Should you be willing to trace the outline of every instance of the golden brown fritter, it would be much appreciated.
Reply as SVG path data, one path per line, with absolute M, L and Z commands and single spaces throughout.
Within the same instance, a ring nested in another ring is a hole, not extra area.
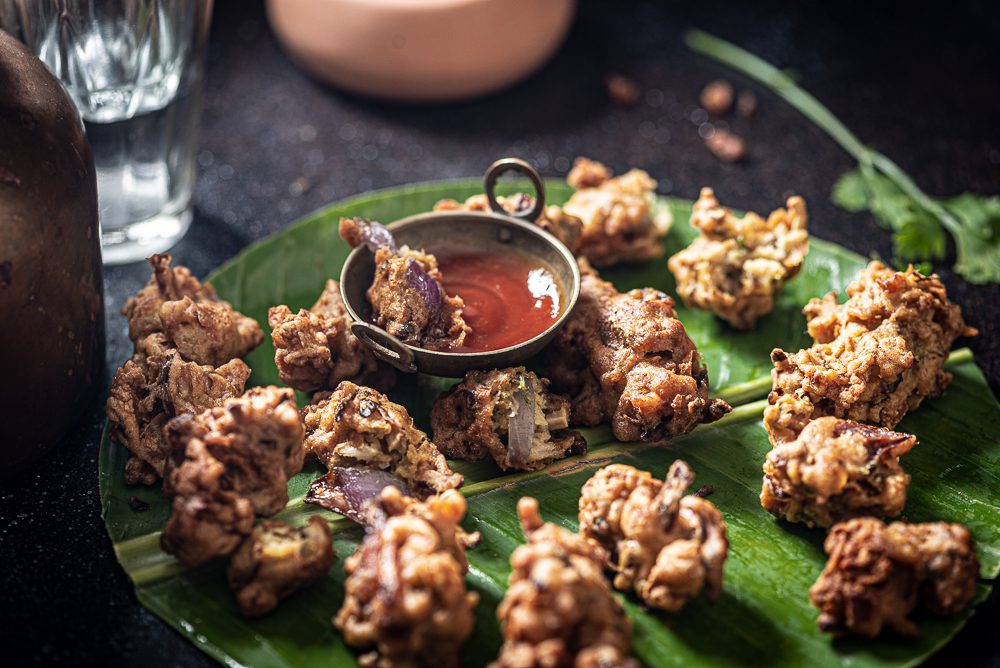
M 975 336 L 976 330 L 965 326 L 959 306 L 948 302 L 945 288 L 937 275 L 924 276 L 911 267 L 898 273 L 879 262 L 872 262 L 847 289 L 848 301 L 838 305 L 836 293 L 831 292 L 821 300 L 814 299 L 803 309 L 815 345 L 792 354 L 776 348 L 772 353 L 772 388 L 763 420 L 773 444 L 793 440 L 811 419 L 828 415 L 892 428 L 928 396 L 938 396 L 951 381 L 951 375 L 942 368 L 954 341 L 961 336 Z
M 249 367 L 237 358 L 217 368 L 183 361 L 176 349 L 167 347 L 165 334 L 156 333 L 137 341 L 135 356 L 115 373 L 106 407 L 112 439 L 126 446 L 132 454 L 125 467 L 125 479 L 128 484 L 154 484 L 163 474 L 166 455 L 162 428 L 170 418 L 186 413 L 196 413 L 221 405 L 224 400 L 241 395 L 250 373 Z
M 582 222 L 574 216 L 568 214 L 558 205 L 546 205 L 534 224 L 550 233 L 575 253 L 577 249 L 582 231 Z M 434 205 L 434 211 L 468 211 L 491 212 L 489 202 L 485 194 L 476 194 L 462 202 L 452 199 L 441 200 Z M 518 193 L 509 197 L 497 196 L 497 201 L 505 211 L 514 214 L 529 211 L 534 205 L 534 198 L 524 193 Z
M 332 394 L 319 393 L 315 402 L 302 410 L 306 429 L 305 447 L 330 469 L 330 473 L 314 482 L 306 501 L 354 517 L 360 509 L 350 498 L 338 493 L 337 470 L 347 468 L 373 469 L 387 472 L 403 480 L 409 491 L 421 499 L 460 486 L 463 478 L 452 471 L 435 445 L 424 432 L 416 428 L 405 408 L 390 401 L 385 395 L 370 388 L 343 381 Z
M 170 267 L 171 255 L 159 254 L 148 258 L 154 272 L 147 285 L 127 301 L 122 310 L 129 322 L 129 334 L 134 344 L 153 333 L 164 332 L 171 347 L 175 347 L 185 361 L 218 366 L 236 358 L 242 358 L 261 343 L 264 335 L 256 321 L 239 313 L 227 302 L 220 300 L 210 285 L 201 283 L 184 267 Z
M 855 635 L 873 638 L 888 630 L 905 637 L 916 637 L 919 631 L 910 616 L 919 607 L 940 615 L 953 615 L 968 606 L 974 597 L 979 573 L 979 564 L 973 548 L 970 532 L 962 525 L 939 522 L 912 524 L 897 522 L 887 525 L 875 518 L 857 518 L 835 525 L 828 534 L 824 547 L 829 559 L 821 575 L 810 591 L 810 601 L 821 611 L 817 623 L 820 630 L 840 635 Z
M 287 480 L 303 468 L 303 429 L 292 389 L 270 386 L 251 389 L 240 397 L 226 400 L 222 406 L 194 415 L 182 415 L 168 422 L 164 430 L 167 448 L 167 460 L 163 492 L 172 502 L 173 512 L 160 539 L 163 549 L 188 565 L 198 565 L 212 557 L 231 553 L 251 531 L 255 515 L 270 516 L 282 509 L 288 501 Z
M 382 386 L 390 384 L 392 372 L 387 366 L 379 363 L 369 348 L 351 333 L 349 316 L 342 299 L 338 282 L 329 278 L 323 292 L 310 310 L 301 309 L 295 314 L 285 304 L 269 308 L 268 317 L 280 381 L 291 387 L 307 392 L 322 389 L 331 389 L 344 380 L 375 382 Z
M 421 503 L 406 499 L 395 487 L 387 487 L 381 493 L 379 504 L 384 519 L 380 524 L 370 527 L 361 545 L 345 562 L 346 592 L 344 602 L 333 623 L 350 646 L 371 651 L 360 658 L 359 663 L 367 668 L 395 668 L 425 666 L 452 668 L 458 665 L 458 652 L 474 628 L 474 611 L 479 595 L 466 589 L 464 576 L 468 569 L 465 551 L 477 538 L 464 533 L 458 525 L 466 511 L 466 499 L 454 489 Z
M 493 668 L 638 668 L 639 663 L 630 657 L 632 626 L 622 607 L 614 598 L 603 575 L 604 552 L 597 544 L 553 524 L 543 524 L 536 499 L 521 497 L 517 510 L 527 542 L 513 551 L 510 558 L 512 570 L 507 591 L 497 610 L 504 639 L 498 658 L 489 665 Z
M 375 274 L 373 282 L 366 295 L 372 307 L 374 323 L 407 344 L 427 348 L 445 350 L 462 345 L 470 329 L 462 317 L 464 302 L 460 297 L 447 295 L 441 281 L 436 256 L 403 246 L 397 249 L 381 246 L 375 253 Z M 352 247 L 364 243 L 364 229 L 372 222 L 355 218 L 342 218 L 340 222 L 340 234 Z
M 657 183 L 643 170 L 635 169 L 615 178 L 604 164 L 579 156 L 567 177 L 567 183 L 577 190 L 562 207 L 563 213 L 582 220 L 582 231 L 575 253 L 599 267 L 607 267 L 623 262 L 636 262 L 658 258 L 664 254 L 662 240 L 669 226 L 669 221 L 662 221 L 655 211 L 655 190 Z
M 548 391 L 548 380 L 540 378 L 522 366 L 490 371 L 469 371 L 462 382 L 436 401 L 431 411 L 430 418 L 435 445 L 448 457 L 474 461 L 490 457 L 504 470 L 536 470 L 570 454 L 580 454 L 586 451 L 586 443 L 578 433 L 569 429 L 569 400 Z
M 711 188 L 703 188 L 693 210 L 691 224 L 702 233 L 686 248 L 670 258 L 668 265 L 676 280 L 678 294 L 687 306 L 711 311 L 738 329 L 752 329 L 758 318 L 771 312 L 777 294 L 786 282 L 798 273 L 808 251 L 807 214 L 804 200 L 800 197 L 789 197 L 786 209 L 776 209 L 766 220 L 751 211 L 740 219 L 719 204 Z
M 311 516 L 307 525 L 297 528 L 276 520 L 266 520 L 259 523 L 231 556 L 227 573 L 229 585 L 233 591 L 242 615 L 249 617 L 262 616 L 274 610 L 281 600 L 289 596 L 310 582 L 325 575 L 335 558 L 332 542 L 332 533 L 327 523 L 317 516 Z
M 662 292 L 649 288 L 620 294 L 610 282 L 602 280 L 585 261 L 581 261 L 582 281 L 579 301 L 565 324 L 547 350 L 550 377 L 555 390 L 571 397 L 571 423 L 591 426 L 610 420 L 615 437 L 622 441 L 652 441 L 687 433 L 700 423 L 713 421 L 732 410 L 723 400 L 708 398 L 708 374 L 695 347 L 675 313 L 673 300 Z
M 814 526 L 827 527 L 838 522 L 860 516 L 895 517 L 901 513 L 906 501 L 906 491 L 911 477 L 900 467 L 899 458 L 916 444 L 916 438 L 912 435 L 827 416 L 811 421 L 793 442 L 777 444 L 765 459 L 761 506 L 777 517 Z
M 695 478 L 686 462 L 677 459 L 670 468 L 664 483 L 654 479 L 649 473 L 627 465 L 615 464 L 602 468 L 583 485 L 579 502 L 580 535 L 598 542 L 607 552 L 607 565 L 615 574 L 613 581 L 615 587 L 623 591 L 634 590 L 648 606 L 675 612 L 705 587 L 708 599 L 714 601 L 721 595 L 724 563 L 728 553 L 726 527 L 721 514 L 712 503 L 698 496 L 684 494 Z

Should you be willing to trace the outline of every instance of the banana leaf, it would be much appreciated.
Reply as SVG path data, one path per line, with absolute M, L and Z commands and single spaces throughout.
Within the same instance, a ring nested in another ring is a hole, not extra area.
M 948 642 L 974 612 L 974 608 L 949 618 L 920 617 L 920 639 L 834 640 L 818 632 L 806 593 L 824 565 L 823 532 L 778 521 L 759 508 L 761 465 L 770 445 L 759 421 L 769 386 L 769 351 L 776 346 L 794 350 L 809 343 L 801 307 L 809 298 L 844 289 L 866 260 L 833 244 L 815 239 L 802 273 L 784 289 L 774 311 L 751 333 L 738 333 L 706 313 L 678 306 L 678 313 L 709 365 L 713 392 L 737 406 L 730 416 L 662 446 L 616 443 L 606 427 L 583 430 L 590 448 L 586 455 L 559 462 L 540 472 L 505 475 L 492 464 L 451 462 L 467 478 L 463 490 L 470 502 L 465 527 L 482 533 L 482 543 L 469 554 L 468 585 L 480 593 L 475 635 L 466 643 L 462 665 L 483 666 L 494 658 L 502 640 L 494 611 L 507 585 L 509 554 L 523 539 L 513 508 L 521 495 L 537 496 L 546 520 L 575 530 L 579 488 L 596 469 L 612 461 L 627 462 L 661 477 L 673 460 L 682 456 L 697 471 L 697 484 L 714 486 L 713 500 L 726 517 L 731 545 L 722 599 L 712 604 L 698 597 L 676 615 L 647 611 L 632 596 L 618 595 L 634 624 L 633 652 L 648 666 L 780 665 L 785 666 L 903 666 L 917 664 Z M 343 561 L 360 544 L 361 531 L 343 518 L 303 505 L 301 496 L 320 469 L 313 464 L 289 482 L 290 503 L 278 516 L 296 524 L 319 512 L 333 523 L 338 559 L 326 577 L 285 601 L 277 611 L 261 620 L 242 620 L 226 586 L 222 561 L 187 570 L 159 549 L 159 532 L 170 513 L 159 489 L 125 485 L 122 474 L 127 452 L 104 436 L 100 456 L 100 489 L 104 518 L 119 562 L 134 582 L 137 599 L 208 654 L 227 665 L 296 667 L 355 665 L 356 657 L 329 623 L 343 599 Z M 973 531 L 982 565 L 979 601 L 985 598 L 1000 570 L 1000 407 L 967 349 L 948 360 L 956 380 L 943 396 L 928 400 L 899 426 L 919 436 L 920 444 L 902 460 L 913 477 L 904 518 L 913 521 L 944 520 L 964 523 Z M 480 190 L 479 181 L 453 181 L 401 187 L 351 199 L 314 214 L 243 252 L 209 277 L 222 296 L 265 326 L 269 306 L 309 307 L 329 277 L 336 277 L 349 250 L 336 233 L 340 215 L 362 215 L 386 222 L 428 209 L 443 197 L 463 198 Z M 406 406 L 422 425 L 437 393 L 455 381 L 420 375 L 405 378 L 389 395 Z M 604 272 L 621 289 L 651 285 L 673 294 L 674 284 L 664 259 Z M 688 224 L 691 202 L 663 197 L 659 202 L 676 220 L 667 239 L 668 255 L 686 245 L 695 234 Z M 272 348 L 266 342 L 246 359 L 253 369 L 251 384 L 278 383 Z M 570 194 L 565 185 L 548 184 L 550 200 L 560 202 Z M 149 503 L 150 509 L 140 513 L 129 507 L 131 495 Z

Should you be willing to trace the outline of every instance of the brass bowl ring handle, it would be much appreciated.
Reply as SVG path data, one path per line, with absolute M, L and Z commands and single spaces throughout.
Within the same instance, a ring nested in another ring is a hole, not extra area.
M 418 371 L 415 361 L 415 356 L 412 350 L 397 338 L 384 330 L 368 323 L 354 321 L 351 325 L 351 332 L 371 348 L 376 357 L 390 364 L 401 371 L 408 373 L 414 373 Z
M 486 194 L 492 211 L 507 216 L 533 222 L 538 219 L 542 212 L 545 204 L 545 192 L 544 183 L 538 172 L 526 161 L 516 158 L 504 158 L 496 161 L 487 169 L 484 180 Z M 536 192 L 534 199 L 534 204 L 530 209 L 511 213 L 503 208 L 497 200 L 495 189 L 498 178 L 507 171 L 514 171 L 527 177 L 531 182 Z

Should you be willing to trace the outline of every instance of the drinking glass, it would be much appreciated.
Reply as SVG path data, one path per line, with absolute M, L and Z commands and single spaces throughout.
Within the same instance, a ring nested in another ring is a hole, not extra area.
M 0 0 L 0 26 L 29 46 L 65 86 L 80 111 L 96 163 L 104 263 L 113 264 L 134 261 L 173 246 L 186 233 L 192 218 L 191 200 L 194 181 L 203 83 L 204 60 L 213 0 Z

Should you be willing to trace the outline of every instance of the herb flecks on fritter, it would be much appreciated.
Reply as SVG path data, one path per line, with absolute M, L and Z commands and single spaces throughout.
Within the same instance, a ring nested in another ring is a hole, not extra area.
M 643 170 L 633 169 L 615 178 L 604 164 L 582 157 L 578 157 L 567 177 L 567 181 L 576 191 L 562 207 L 563 212 L 582 221 L 582 230 L 575 253 L 599 267 L 607 267 L 623 262 L 638 262 L 658 258 L 664 254 L 662 241 L 670 222 L 660 220 L 656 212 L 655 199 L 656 182 Z
M 614 572 L 613 585 L 623 591 L 633 590 L 649 606 L 673 612 L 680 610 L 687 601 L 705 589 L 709 600 L 716 600 L 721 595 L 724 563 L 728 554 L 726 527 L 720 512 L 711 502 L 698 496 L 684 494 L 695 478 L 686 462 L 677 459 L 670 468 L 664 482 L 654 479 L 649 473 L 627 465 L 615 464 L 602 468 L 583 485 L 579 502 L 580 535 L 598 542 L 608 553 L 607 565 Z
M 392 371 L 377 361 L 370 349 L 354 336 L 350 329 L 350 319 L 340 293 L 339 283 L 330 279 L 318 300 L 309 310 L 301 309 L 295 314 L 285 304 L 269 308 L 268 316 L 275 353 L 275 361 L 282 383 L 306 392 L 334 388 L 343 380 L 387 385 L 391 377 Z
M 649 288 L 620 294 L 610 282 L 602 280 L 585 261 L 581 261 L 582 280 L 579 300 L 571 315 L 548 349 L 549 374 L 555 390 L 570 397 L 572 423 L 591 426 L 610 420 L 615 437 L 622 441 L 652 441 L 688 433 L 699 424 L 716 420 L 732 409 L 725 401 L 708 398 L 708 373 L 694 344 L 677 318 L 673 300 L 662 292 Z
M 172 503 L 172 514 L 160 538 L 163 549 L 188 565 L 198 565 L 215 556 L 229 554 L 251 533 L 255 516 L 270 516 L 282 509 L 288 501 L 287 480 L 302 469 L 304 457 L 302 426 L 292 389 L 270 386 L 251 389 L 240 397 L 226 400 L 221 407 L 210 409 L 196 415 L 188 414 L 172 419 L 165 427 L 167 462 L 164 480 L 164 493 Z
M 360 517 L 362 499 L 350 487 L 345 487 L 347 470 L 380 471 L 401 480 L 406 491 L 422 499 L 461 486 L 462 477 L 452 471 L 435 445 L 424 432 L 416 428 L 406 409 L 375 390 L 344 381 L 331 393 L 318 393 L 315 402 L 302 410 L 306 429 L 305 447 L 328 467 L 330 472 L 313 483 L 306 500 L 356 519 Z
M 420 666 L 457 667 L 460 647 L 474 629 L 474 611 L 479 595 L 466 589 L 464 577 L 468 569 L 465 551 L 478 537 L 463 532 L 459 524 L 466 511 L 466 499 L 457 491 L 451 490 L 422 502 L 406 498 L 394 487 L 386 487 L 377 500 L 382 521 L 369 526 L 367 535 L 355 553 L 345 561 L 346 591 L 344 602 L 333 622 L 349 646 L 371 651 L 360 658 L 361 665 L 374 668 L 398 668 Z
M 840 305 L 833 291 L 820 300 L 814 299 L 803 309 L 814 345 L 792 354 L 776 348 L 772 353 L 772 388 L 763 419 L 773 444 L 793 440 L 811 419 L 828 415 L 893 428 L 908 411 L 916 409 L 926 396 L 937 396 L 950 384 L 952 376 L 942 367 L 956 338 L 975 335 L 977 331 L 965 325 L 960 307 L 948 302 L 945 287 L 937 275 L 924 276 L 911 267 L 904 271 L 894 271 L 879 262 L 872 262 L 847 289 L 848 300 Z
M 333 562 L 335 555 L 332 545 L 332 533 L 327 523 L 314 515 L 306 525 L 297 528 L 275 520 L 266 520 L 259 523 L 231 556 L 227 573 L 229 585 L 233 591 L 242 615 L 249 617 L 262 616 L 274 610 L 282 600 L 312 581 L 325 575 Z
M 776 444 L 765 459 L 763 485 L 760 497 L 762 506 L 776 517 L 813 526 L 828 527 L 832 524 L 859 516 L 896 517 L 903 511 L 910 477 L 900 465 L 899 458 L 917 444 L 914 436 L 878 427 L 831 417 L 822 417 L 810 422 L 794 441 Z
M 510 560 L 512 570 L 507 591 L 497 610 L 504 640 L 498 657 L 490 668 L 600 668 L 606 666 L 621 668 L 638 668 L 639 663 L 630 657 L 631 623 L 622 607 L 613 596 L 603 575 L 604 551 L 595 543 L 553 524 L 543 524 L 536 499 L 524 496 L 518 503 L 517 510 L 527 542 L 513 551 Z
M 585 451 L 586 443 L 578 433 L 569 429 L 569 400 L 548 391 L 548 381 L 521 367 L 488 371 L 469 371 L 461 383 L 436 401 L 431 411 L 430 418 L 435 443 L 445 456 L 472 461 L 492 457 L 499 467 L 505 470 L 536 470 L 569 454 L 580 454 Z
M 351 246 L 368 245 L 374 254 L 375 274 L 372 284 L 365 294 L 372 308 L 374 323 L 405 343 L 420 347 L 445 350 L 462 345 L 470 329 L 462 317 L 464 302 L 461 297 L 446 295 L 435 255 L 403 246 L 397 248 L 388 230 L 376 222 L 358 218 L 342 218 L 340 222 L 340 234 Z
M 839 635 L 854 635 L 873 638 L 888 630 L 905 637 L 916 637 L 919 631 L 910 616 L 919 608 L 940 615 L 954 615 L 967 607 L 974 597 L 980 568 L 968 529 L 961 525 L 938 522 L 911 524 L 897 522 L 887 525 L 875 518 L 857 518 L 834 526 L 827 536 L 824 547 L 829 557 L 823 572 L 810 591 L 810 601 L 821 611 L 817 623 L 820 630 Z
M 703 188 L 693 210 L 691 223 L 701 234 L 686 248 L 670 258 L 668 265 L 676 280 L 678 294 L 689 307 L 711 311 L 737 329 L 745 330 L 752 329 L 758 319 L 773 309 L 776 296 L 786 281 L 798 274 L 808 250 L 807 215 L 804 200 L 800 197 L 789 197 L 786 209 L 776 209 L 766 220 L 751 211 L 740 219 L 720 205 L 711 188 Z
M 575 253 L 577 249 L 582 230 L 582 222 L 574 216 L 568 214 L 558 205 L 546 205 L 534 224 L 550 233 Z M 484 194 L 476 194 L 462 202 L 452 199 L 441 200 L 434 205 L 434 211 L 460 211 L 491 212 L 488 197 Z M 497 196 L 497 201 L 504 210 L 512 214 L 516 214 L 530 211 L 536 202 L 533 197 L 524 193 L 518 193 L 509 197 Z

